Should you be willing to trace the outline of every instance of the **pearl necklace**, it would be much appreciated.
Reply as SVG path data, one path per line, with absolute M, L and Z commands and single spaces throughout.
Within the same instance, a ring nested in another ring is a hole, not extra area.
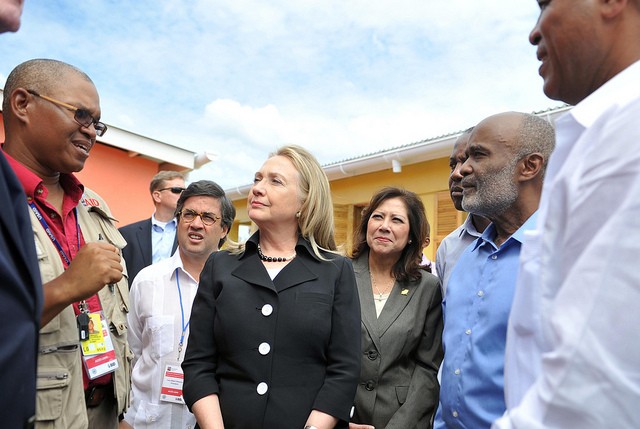
M 257 246 L 257 250 L 259 258 L 263 261 L 268 262 L 285 262 L 290 261 L 296 257 L 297 253 L 294 251 L 293 255 L 292 255 L 288 257 L 275 257 L 267 256 L 263 254 L 259 243 Z
M 370 276 L 372 283 L 373 286 L 377 293 L 377 297 L 375 293 L 374 294 L 374 299 L 378 301 L 383 301 L 389 297 L 384 297 L 383 295 L 387 293 L 387 288 L 388 290 L 389 286 L 387 286 L 381 291 L 378 287 L 374 276 L 371 272 Z M 391 284 L 391 289 L 393 286 L 395 282 Z

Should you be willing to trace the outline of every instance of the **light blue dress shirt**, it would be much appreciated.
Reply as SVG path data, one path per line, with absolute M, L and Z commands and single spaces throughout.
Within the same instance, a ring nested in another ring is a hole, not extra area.
M 525 230 L 535 229 L 535 212 L 521 227 L 498 248 L 494 243 L 495 229 L 492 223 L 478 239 L 464 251 L 452 272 L 443 304 L 444 321 L 443 343 L 445 354 L 442 368 L 440 402 L 434 425 L 435 429 L 450 428 L 481 429 L 490 427 L 493 421 L 504 413 L 506 407 L 503 393 L 504 379 L 504 358 L 507 326 L 519 268 L 519 256 Z
M 157 220 L 153 214 L 152 217 L 152 263 L 156 263 L 161 260 L 166 259 L 172 256 L 172 249 L 176 234 L 176 222 L 175 218 L 165 223 Z

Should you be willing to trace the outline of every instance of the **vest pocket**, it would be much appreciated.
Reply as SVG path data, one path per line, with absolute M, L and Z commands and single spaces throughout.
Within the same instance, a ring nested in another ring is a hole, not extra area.
M 63 409 L 63 396 L 70 383 L 69 372 L 62 368 L 41 367 L 37 377 L 37 389 L 38 395 L 36 405 L 36 415 L 38 421 L 47 421 L 59 419 L 61 417 Z

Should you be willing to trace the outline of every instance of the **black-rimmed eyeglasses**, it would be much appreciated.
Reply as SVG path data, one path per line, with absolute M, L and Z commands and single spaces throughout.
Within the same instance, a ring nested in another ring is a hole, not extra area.
M 170 187 L 166 188 L 158 189 L 157 191 L 161 192 L 162 191 L 169 190 L 171 193 L 176 194 L 181 194 L 185 189 L 186 188 L 178 187 Z
M 207 226 L 212 226 L 221 218 L 210 212 L 198 212 L 188 209 L 184 209 L 178 213 L 178 216 L 187 223 L 190 223 L 194 221 L 196 217 L 200 217 L 203 224 Z
M 74 120 L 80 125 L 87 128 L 93 124 L 96 134 L 99 137 L 103 136 L 107 130 L 107 126 L 93 117 L 88 110 L 76 107 L 67 103 L 55 99 L 47 96 L 42 95 L 33 90 L 27 90 L 30 94 L 60 106 L 70 111 L 74 112 Z

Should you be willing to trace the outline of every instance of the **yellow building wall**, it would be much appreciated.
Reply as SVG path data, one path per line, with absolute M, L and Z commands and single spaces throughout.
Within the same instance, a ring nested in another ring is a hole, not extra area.
M 346 249 L 350 249 L 352 245 L 353 234 L 360 211 L 369 201 L 372 195 L 377 191 L 386 186 L 400 187 L 414 192 L 420 196 L 425 206 L 426 213 L 431 227 L 431 244 L 424 250 L 424 254 L 431 260 L 435 260 L 435 253 L 440 240 L 465 220 L 463 214 L 455 210 L 448 195 L 449 158 L 440 158 L 435 160 L 404 166 L 400 173 L 393 173 L 392 169 L 330 181 L 334 208 L 334 213 L 336 228 L 336 241 Z M 237 241 L 239 224 L 249 225 L 251 221 L 248 217 L 246 207 L 246 198 L 233 201 L 237 211 L 236 221 L 228 237 Z

